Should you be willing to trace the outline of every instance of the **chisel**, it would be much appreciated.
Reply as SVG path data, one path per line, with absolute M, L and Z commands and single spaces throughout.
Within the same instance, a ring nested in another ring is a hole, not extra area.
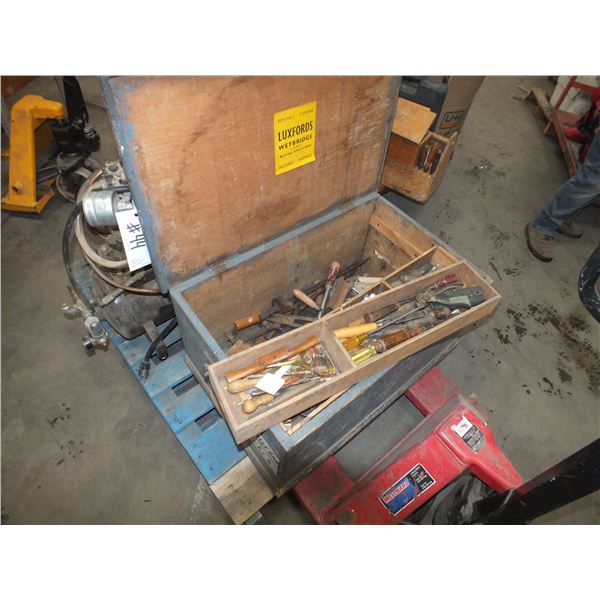
M 313 309 L 318 311 L 319 307 L 316 302 L 301 290 L 296 287 L 293 291 L 294 296 L 299 300 L 309 307 Z
M 237 332 L 268 319 L 272 315 L 276 313 L 284 313 L 293 311 L 293 307 L 290 301 L 285 300 L 283 297 L 279 296 L 272 300 L 272 306 L 267 310 L 260 313 L 255 313 L 246 318 L 240 319 L 234 322 L 234 327 Z

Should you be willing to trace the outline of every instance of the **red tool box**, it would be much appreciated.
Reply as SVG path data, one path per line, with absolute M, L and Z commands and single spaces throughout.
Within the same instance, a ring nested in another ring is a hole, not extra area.
M 358 479 L 351 478 L 334 455 L 294 487 L 294 491 L 316 521 L 321 524 L 399 524 L 464 472 L 469 471 L 495 491 L 499 492 L 518 487 L 522 482 L 520 475 L 495 442 L 492 432 L 479 411 L 458 392 L 454 383 L 434 367 L 406 392 L 405 396 L 424 416 L 421 422 Z

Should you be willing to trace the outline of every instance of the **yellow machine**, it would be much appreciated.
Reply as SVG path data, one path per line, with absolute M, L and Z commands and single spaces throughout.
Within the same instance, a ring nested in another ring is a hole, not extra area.
M 48 119 L 59 120 L 65 118 L 65 111 L 63 106 L 60 102 L 49 100 L 37 95 L 28 95 L 17 101 L 11 109 L 10 120 L 9 165 L 9 186 L 7 194 L 2 197 L 1 206 L 3 210 L 7 210 L 39 214 L 54 194 L 51 188 L 45 191 L 39 199 L 36 181 L 36 156 L 35 131 Z

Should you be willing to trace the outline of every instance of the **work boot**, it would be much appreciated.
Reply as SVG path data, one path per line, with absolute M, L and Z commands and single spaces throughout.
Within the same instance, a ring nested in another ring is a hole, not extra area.
M 552 261 L 553 257 L 553 237 L 545 233 L 529 223 L 525 226 L 525 230 L 527 245 L 532 254 L 541 261 L 548 262 Z
M 557 232 L 565 236 L 576 239 L 581 238 L 583 233 L 581 228 L 576 224 L 572 222 L 566 222 L 557 229 Z

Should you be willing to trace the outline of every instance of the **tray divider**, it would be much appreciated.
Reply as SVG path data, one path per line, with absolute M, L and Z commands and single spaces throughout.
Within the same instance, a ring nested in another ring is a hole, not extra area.
M 343 373 L 354 368 L 355 365 L 346 349 L 338 338 L 334 334 L 328 323 L 323 323 L 320 338 L 326 351 L 330 354 L 332 361 L 340 373 Z
M 370 219 L 369 224 L 382 235 L 408 255 L 416 258 L 422 254 L 422 250 L 416 246 L 392 227 L 382 216 L 375 214 Z
M 423 252 L 418 256 L 414 258 L 400 267 L 394 270 L 384 277 L 383 277 L 381 281 L 370 286 L 358 294 L 348 299 L 338 307 L 332 310 L 330 314 L 332 314 L 348 307 L 360 301 L 379 286 L 383 284 L 389 289 L 393 287 L 387 283 L 388 280 L 408 269 L 418 261 L 424 258 L 432 256 L 438 247 L 437 245 Z

